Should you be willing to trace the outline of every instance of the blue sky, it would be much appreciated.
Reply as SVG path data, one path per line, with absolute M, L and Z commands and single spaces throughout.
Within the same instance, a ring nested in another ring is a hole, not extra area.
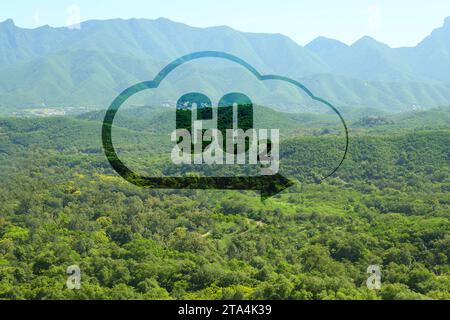
M 194 26 L 203 27 L 221 25 L 226 25 L 242 31 L 273 33 L 282 33 L 303 45 L 320 35 L 337 39 L 350 44 L 365 35 L 371 36 L 394 47 L 415 45 L 436 28 L 442 25 L 445 17 L 450 16 L 450 0 L 323 0 L 257 0 L 224 0 L 220 1 L 206 0 L 159 0 L 126 0 L 122 1 L 112 0 L 23 0 L 10 1 L 2 0 L 0 4 L 0 22 L 11 17 L 18 26 L 32 28 L 47 24 L 54 26 L 65 26 L 70 16 L 76 14 L 73 5 L 80 7 L 81 20 L 118 18 L 153 18 L 164 17 Z

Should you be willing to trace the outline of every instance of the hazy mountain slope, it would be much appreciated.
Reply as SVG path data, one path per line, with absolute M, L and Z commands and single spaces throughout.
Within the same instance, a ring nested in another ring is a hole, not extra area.
M 328 101 L 332 101 L 335 105 L 350 108 L 361 106 L 368 108 L 374 108 L 390 112 L 395 111 L 402 111 L 410 109 L 420 109 L 427 108 L 434 105 L 439 106 L 448 105 L 450 101 L 450 85 L 442 83 L 437 84 L 416 82 L 364 81 L 349 77 L 330 75 L 318 75 L 302 79 L 301 80 L 309 89 Z
M 405 81 L 414 82 L 438 82 L 450 83 L 450 18 L 446 18 L 443 26 L 434 30 L 431 34 L 415 47 L 407 48 L 392 48 L 369 37 L 364 37 L 350 46 L 335 40 L 319 37 L 305 47 L 317 55 L 330 67 L 331 73 L 366 80 L 401 82 Z
M 137 19 L 126 20 L 116 19 L 104 21 L 89 21 L 82 23 L 80 30 L 69 30 L 65 28 L 40 28 L 32 30 L 16 27 L 10 19 L 0 24 L 0 31 L 3 35 L 0 46 L 6 58 L 14 55 L 15 59 L 7 58 L 0 60 L 1 65 L 18 61 L 26 60 L 44 54 L 81 50 L 99 50 L 106 53 L 121 54 L 141 58 L 151 58 L 155 60 L 167 61 L 195 51 L 210 50 L 224 51 L 236 54 L 245 59 L 251 60 L 254 65 L 267 71 L 285 71 L 288 64 L 292 67 L 292 63 L 296 63 L 302 75 L 326 71 L 320 59 L 285 36 L 274 34 L 249 34 L 240 32 L 227 27 L 196 28 L 164 19 L 151 20 Z M 44 33 L 45 37 L 44 45 L 40 40 Z
M 25 62 L 3 69 L 0 79 L 0 90 L 5 93 L 1 94 L 1 105 L 15 105 L 20 104 L 21 107 L 27 107 L 47 105 L 67 106 L 88 105 L 99 105 L 109 101 L 119 92 L 131 84 L 142 80 L 157 72 L 151 60 L 143 60 L 115 54 L 105 54 L 97 51 L 80 50 L 72 52 L 68 52 L 57 55 L 50 55 L 38 58 L 29 62 Z
M 0 107 L 3 112 L 17 108 L 75 106 L 92 106 L 105 108 L 119 92 L 134 83 L 152 79 L 163 66 L 174 59 L 188 53 L 203 50 L 225 51 L 243 58 L 263 73 L 271 73 L 285 75 L 302 81 L 317 95 L 328 99 L 339 107 L 371 107 L 393 112 L 417 108 L 427 108 L 450 104 L 450 19 L 415 48 L 394 49 L 367 37 L 350 46 L 331 39 L 319 38 L 302 48 L 287 37 L 277 34 L 259 34 L 239 32 L 228 27 L 196 28 L 165 19 L 149 20 L 139 19 L 117 20 L 89 21 L 82 24 L 81 30 L 72 30 L 45 26 L 37 29 L 23 29 L 15 26 L 11 19 L 0 24 Z M 198 69 L 192 71 L 200 85 L 207 89 L 211 89 L 211 78 Z M 281 97 L 277 98 L 284 111 L 296 111 L 289 109 L 290 92 L 284 91 Z M 228 75 L 234 70 L 222 70 L 215 74 L 215 83 L 225 83 Z M 242 88 L 252 93 L 259 90 L 244 83 Z
M 434 79 L 436 80 L 443 81 L 450 83 L 450 17 L 445 20 L 443 27 L 436 29 L 415 48 L 409 48 L 404 50 L 409 57 L 418 73 Z

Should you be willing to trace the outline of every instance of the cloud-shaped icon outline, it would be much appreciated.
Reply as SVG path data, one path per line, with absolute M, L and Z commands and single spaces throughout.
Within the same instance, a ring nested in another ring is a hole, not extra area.
M 167 183 L 164 179 L 168 178 L 176 179 L 172 177 L 143 177 L 135 173 L 127 167 L 119 158 L 114 148 L 112 141 L 112 125 L 115 117 L 122 104 L 132 96 L 144 90 L 158 88 L 162 81 L 174 70 L 180 66 L 190 61 L 205 58 L 218 58 L 228 60 L 236 63 L 248 70 L 251 73 L 260 81 L 271 80 L 276 80 L 286 82 L 295 86 L 307 94 L 311 99 L 319 102 L 325 105 L 333 111 L 339 118 L 345 130 L 345 150 L 338 166 L 322 179 L 323 180 L 329 177 L 335 173 L 343 163 L 348 152 L 349 142 L 349 137 L 348 128 L 344 119 L 338 109 L 327 101 L 314 95 L 306 86 L 295 80 L 284 76 L 276 75 L 263 75 L 257 71 L 254 67 L 245 61 L 235 56 L 228 53 L 217 51 L 199 51 L 181 57 L 172 62 L 162 69 L 154 79 L 150 81 L 145 81 L 134 85 L 124 90 L 112 103 L 107 111 L 103 122 L 102 131 L 102 139 L 104 151 L 108 160 L 115 171 L 126 180 L 138 186 L 149 187 L 161 186 L 163 188 L 175 186 L 183 187 L 184 183 Z M 293 185 L 285 181 L 280 178 L 280 182 L 286 185 Z

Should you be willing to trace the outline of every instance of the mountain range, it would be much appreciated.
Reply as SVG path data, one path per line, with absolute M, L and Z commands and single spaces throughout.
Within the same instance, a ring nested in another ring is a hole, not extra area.
M 397 112 L 414 109 L 425 109 L 450 104 L 450 18 L 445 19 L 443 26 L 435 30 L 415 47 L 392 48 L 369 37 L 364 37 L 350 46 L 336 40 L 320 37 L 305 46 L 301 46 L 282 34 L 262 34 L 241 32 L 225 26 L 205 28 L 197 28 L 161 18 L 154 20 L 141 19 L 93 21 L 82 22 L 80 29 L 57 28 L 45 26 L 34 29 L 19 28 L 11 19 L 0 23 L 0 111 L 5 112 L 18 109 L 50 107 L 74 107 L 105 108 L 124 89 L 138 82 L 152 79 L 162 67 L 178 57 L 196 51 L 211 50 L 228 52 L 246 60 L 262 73 L 284 75 L 300 81 L 319 96 L 342 108 L 373 108 L 390 112 Z M 201 75 L 201 70 L 196 70 L 200 82 L 207 88 L 207 79 Z M 282 111 L 293 111 L 285 103 Z M 286 92 L 280 102 L 283 106 L 283 99 L 290 100 Z M 226 77 L 227 72 L 221 72 L 218 77 Z

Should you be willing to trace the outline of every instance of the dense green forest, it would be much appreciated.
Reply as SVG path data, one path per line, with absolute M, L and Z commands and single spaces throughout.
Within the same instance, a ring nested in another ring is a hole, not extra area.
M 449 108 L 443 108 L 430 111 L 391 116 L 377 115 L 350 119 L 350 149 L 345 163 L 332 178 L 320 181 L 322 171 L 336 155 L 324 155 L 323 149 L 333 150 L 336 136 L 315 126 L 327 121 L 327 117 L 270 115 L 293 130 L 282 141 L 283 174 L 297 181 L 295 186 L 263 202 L 256 192 L 169 190 L 145 190 L 127 183 L 112 170 L 101 149 L 101 113 L 91 113 L 76 117 L 22 118 L 0 118 L 0 299 L 450 299 L 450 159 Z M 152 148 L 162 150 L 163 141 L 145 122 L 145 117 L 131 113 L 118 124 L 125 155 L 135 145 L 152 142 Z M 382 290 L 369 290 L 366 286 L 368 265 L 380 265 L 382 272 Z M 72 264 L 81 267 L 81 290 L 66 289 L 66 268 Z M 164 162 L 153 154 L 147 157 L 156 173 L 165 173 Z M 301 137 L 293 134 L 295 120 L 305 128 Z M 163 123 L 164 113 L 159 113 L 154 124 Z

